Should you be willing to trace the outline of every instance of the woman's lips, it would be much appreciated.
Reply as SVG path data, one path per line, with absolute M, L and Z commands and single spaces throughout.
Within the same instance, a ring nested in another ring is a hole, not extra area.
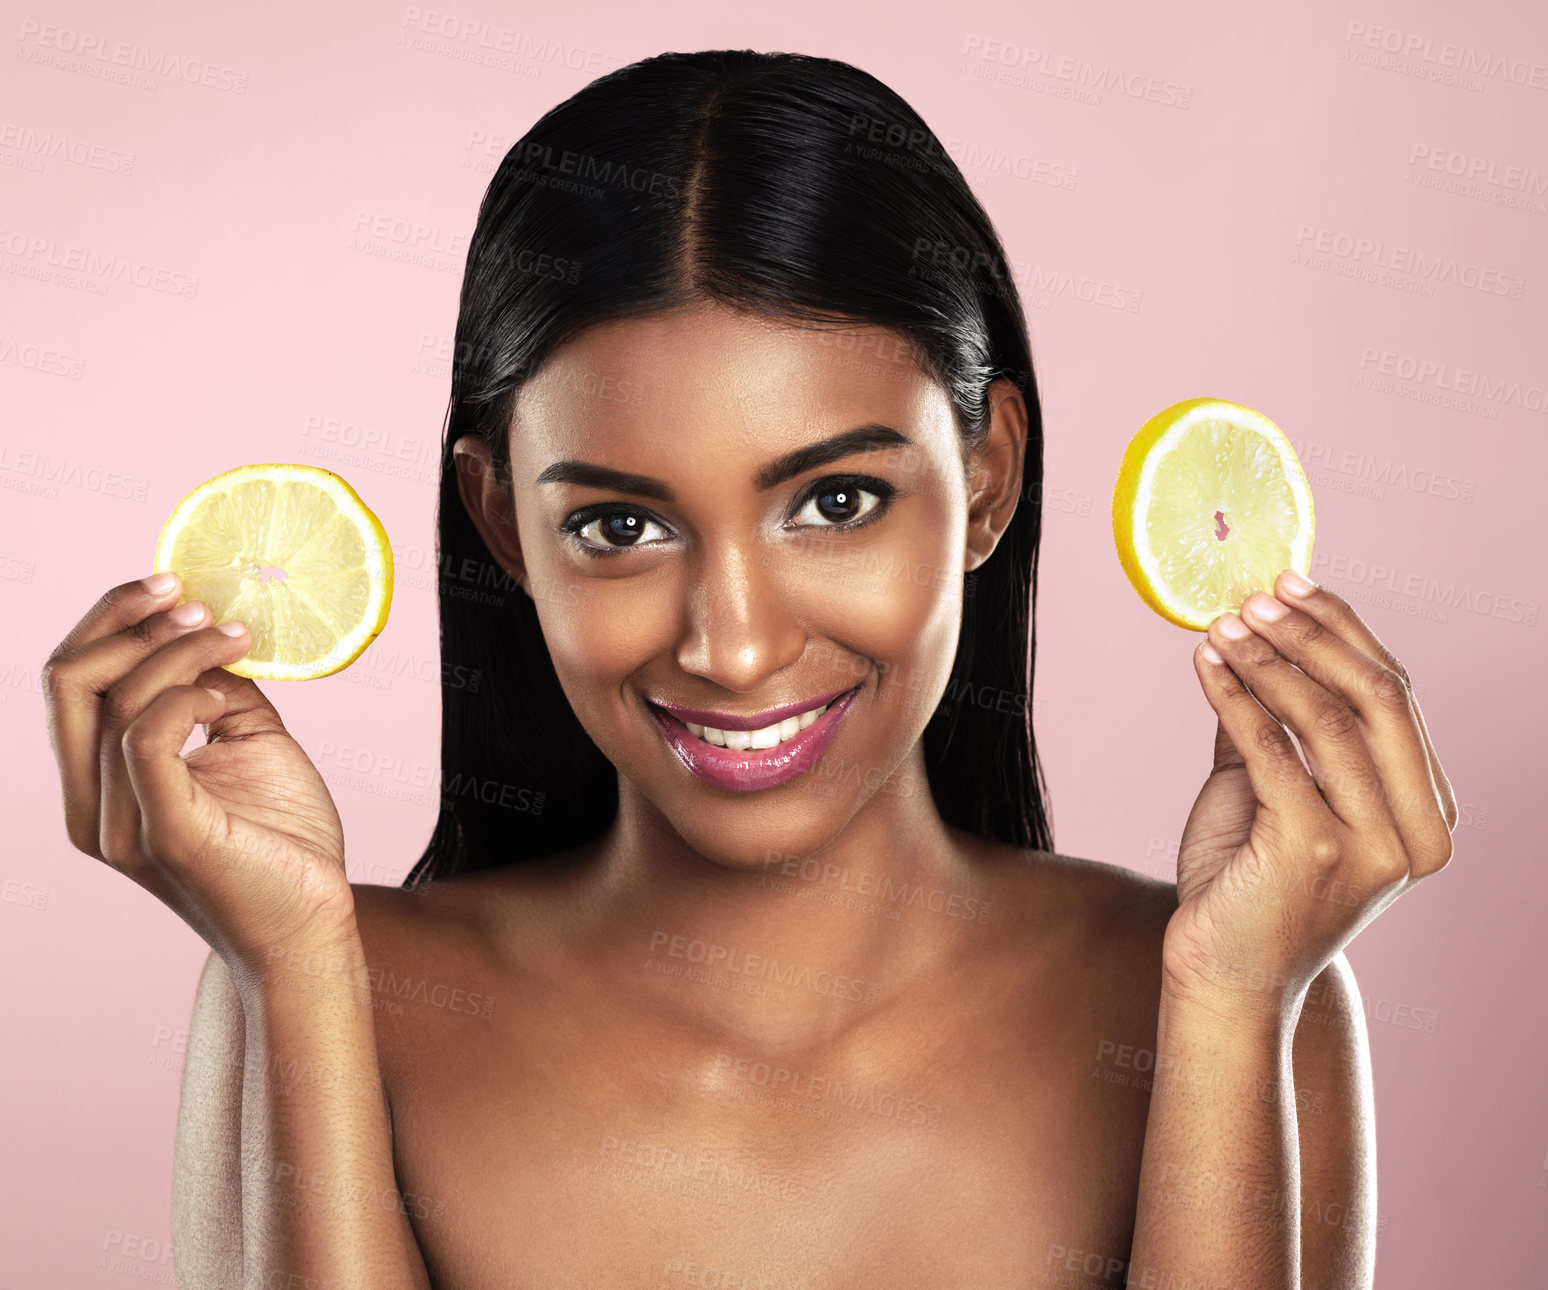
M 710 744 L 693 735 L 683 722 L 654 703 L 646 704 L 671 748 L 690 771 L 709 784 L 735 791 L 748 791 L 776 786 L 804 773 L 824 754 L 860 686 L 833 697 L 823 715 L 807 728 L 773 748 L 761 750 L 737 750 Z M 822 706 L 808 703 L 800 707 Z
M 651 701 L 654 706 L 665 709 L 680 721 L 723 730 L 752 731 L 776 724 L 783 720 L 829 704 L 849 690 L 843 689 L 809 700 L 801 701 L 762 713 L 744 717 L 695 709 L 674 704 Z

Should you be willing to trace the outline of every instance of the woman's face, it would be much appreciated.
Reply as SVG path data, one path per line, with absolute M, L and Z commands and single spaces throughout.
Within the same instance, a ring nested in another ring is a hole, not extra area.
M 510 439 L 516 542 L 493 483 L 462 485 L 489 544 L 532 595 L 558 678 L 578 717 L 600 749 L 696 852 L 730 866 L 756 867 L 770 851 L 804 855 L 838 833 L 914 749 L 948 680 L 959 630 L 964 572 L 986 559 L 1016 504 L 1025 434 L 1025 406 L 1008 381 L 987 447 L 967 462 L 945 393 L 909 359 L 904 343 L 888 332 L 803 329 L 709 305 L 593 327 L 560 349 L 519 392 Z M 973 467 L 977 499 L 971 508 L 964 462 Z M 483 449 L 471 435 L 458 448 Z

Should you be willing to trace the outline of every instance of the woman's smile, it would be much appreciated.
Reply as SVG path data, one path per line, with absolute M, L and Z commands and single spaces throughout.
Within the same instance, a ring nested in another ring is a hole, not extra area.
M 780 785 L 810 769 L 822 757 L 861 687 L 749 716 L 740 716 L 679 707 L 646 700 L 646 706 L 673 751 L 690 772 L 711 785 L 737 791 L 747 791 Z

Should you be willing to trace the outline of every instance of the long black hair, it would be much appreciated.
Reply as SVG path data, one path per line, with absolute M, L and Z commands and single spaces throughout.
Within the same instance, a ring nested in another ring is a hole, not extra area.
M 965 578 L 962 627 L 950 681 L 922 736 L 931 794 L 946 823 L 1020 847 L 1053 850 L 1045 784 L 1033 734 L 1034 615 L 1043 477 L 1042 419 L 1024 314 L 995 228 L 938 139 L 906 102 L 876 78 L 842 61 L 790 53 L 720 50 L 661 54 L 606 74 L 547 112 L 505 155 L 481 202 L 461 290 L 441 464 L 437 549 L 443 685 L 441 805 L 433 836 L 403 885 L 569 850 L 601 834 L 617 815 L 617 772 L 584 730 L 558 683 L 532 599 L 496 563 L 460 501 L 452 448 L 461 435 L 477 434 L 489 445 L 498 479 L 511 486 L 507 438 L 516 392 L 556 348 L 591 324 L 711 301 L 797 323 L 886 329 L 947 392 L 964 447 L 978 447 L 988 434 L 987 385 L 1001 376 L 1016 383 L 1030 414 L 1022 491 L 1011 523 L 990 559 Z

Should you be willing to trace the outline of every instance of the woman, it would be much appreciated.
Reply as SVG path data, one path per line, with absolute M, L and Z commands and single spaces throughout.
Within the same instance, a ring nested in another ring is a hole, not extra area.
M 724 51 L 659 56 L 603 77 L 545 115 L 505 158 L 479 209 L 461 300 L 439 511 L 444 661 L 484 680 L 443 692 L 443 807 L 430 845 L 402 890 L 347 882 L 339 820 L 322 780 L 258 686 L 223 670 L 249 646 L 154 579 L 114 588 L 61 644 L 45 671 L 72 841 L 151 889 L 212 945 L 191 1027 L 176 1154 L 176 1267 L 184 1290 L 231 1286 L 1369 1286 L 1375 1255 L 1370 1070 L 1357 991 L 1341 948 L 1374 914 L 1449 858 L 1456 807 L 1399 663 L 1341 599 L 1292 575 L 1211 624 L 1194 668 L 1219 721 L 1212 769 L 1184 830 L 1176 886 L 1053 852 L 1029 716 L 1042 466 L 1041 414 L 1021 307 L 993 226 L 918 114 L 870 75 L 826 58 Z M 209 744 L 178 756 L 201 722 Z

